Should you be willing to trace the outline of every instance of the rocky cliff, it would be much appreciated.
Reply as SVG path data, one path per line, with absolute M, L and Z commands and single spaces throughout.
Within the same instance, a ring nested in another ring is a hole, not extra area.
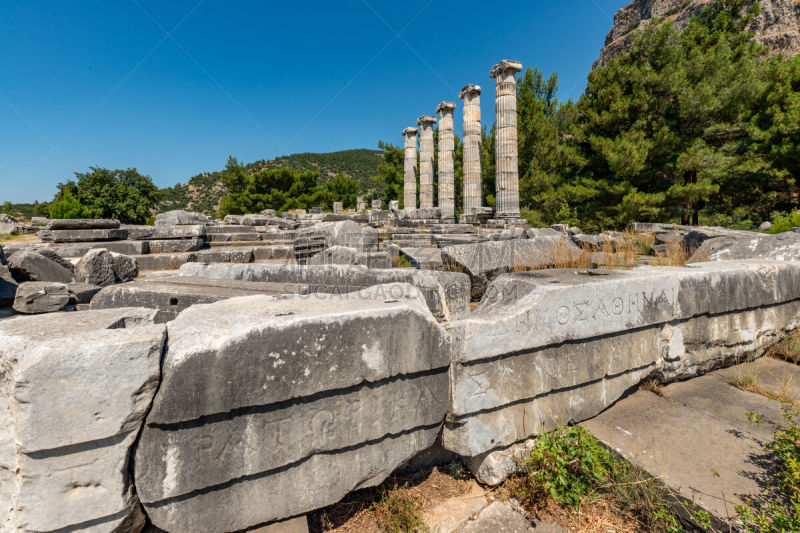
M 631 35 L 649 19 L 659 17 L 673 21 L 679 29 L 684 29 L 693 15 L 699 14 L 703 7 L 714 0 L 635 0 L 619 10 L 615 15 L 613 28 L 606 37 L 605 46 L 597 63 L 602 65 L 627 47 Z M 753 22 L 758 40 L 787 55 L 800 55 L 800 0 L 761 0 L 761 13 Z

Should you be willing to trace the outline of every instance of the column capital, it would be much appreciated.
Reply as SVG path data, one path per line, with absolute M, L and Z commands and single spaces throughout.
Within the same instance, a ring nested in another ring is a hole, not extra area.
M 481 95 L 481 87 L 477 85 L 471 84 L 467 84 L 459 93 L 458 98 L 461 99 L 470 94 L 476 94 Z
M 455 109 L 457 105 L 453 102 L 444 101 L 437 105 L 436 110 L 436 114 L 440 114 L 447 111 L 451 111 Z
M 407 136 L 412 135 L 416 135 L 418 131 L 418 129 L 414 127 L 408 127 L 403 130 L 402 131 L 402 135 Z
M 522 70 L 522 65 L 519 61 L 509 60 L 502 60 L 491 68 L 489 76 L 492 78 L 496 78 L 498 74 L 508 71 L 519 72 Z
M 431 125 L 435 123 L 436 123 L 437 119 L 436 117 L 429 115 L 423 115 L 418 118 L 417 123 L 418 126 Z

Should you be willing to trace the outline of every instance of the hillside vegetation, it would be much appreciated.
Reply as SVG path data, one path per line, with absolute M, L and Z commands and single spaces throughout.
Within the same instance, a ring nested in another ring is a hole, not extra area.
M 255 173 L 262 170 L 287 169 L 305 172 L 311 171 L 318 173 L 320 182 L 325 183 L 339 174 L 352 178 L 358 183 L 360 193 L 368 190 L 371 176 L 377 174 L 378 166 L 384 162 L 383 152 L 378 150 L 364 149 L 354 149 L 328 153 L 302 153 L 279 157 L 273 160 L 261 160 L 244 165 L 248 173 Z M 215 171 L 194 176 L 186 183 L 163 189 L 163 198 L 158 205 L 158 211 L 162 212 L 173 209 L 186 209 L 212 215 L 218 212 L 222 198 L 228 193 L 222 182 L 222 171 Z

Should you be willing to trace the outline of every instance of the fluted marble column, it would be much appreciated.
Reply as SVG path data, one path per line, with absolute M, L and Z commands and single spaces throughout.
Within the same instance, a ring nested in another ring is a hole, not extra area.
M 480 86 L 469 84 L 460 91 L 459 98 L 463 100 L 463 174 L 464 214 L 473 214 L 482 205 L 481 145 L 481 119 L 480 98 L 481 90 Z
M 424 115 L 418 118 L 417 124 L 420 128 L 420 201 L 419 208 L 430 208 L 434 207 L 433 181 L 434 173 L 433 165 L 434 154 L 433 126 L 436 121 L 436 117 L 428 115 Z
M 453 114 L 456 104 L 452 102 L 441 102 L 436 109 L 439 120 L 438 149 L 438 205 L 441 210 L 441 218 L 446 219 L 455 219 L 455 192 L 454 187 L 455 175 L 454 158 L 455 147 Z
M 496 218 L 519 218 L 520 214 L 519 205 L 519 190 L 517 128 L 516 97 L 516 85 L 515 74 L 523 69 L 520 62 L 508 60 L 503 60 L 491 68 L 490 77 L 496 79 L 496 214 Z
M 404 209 L 416 209 L 417 203 L 417 128 L 409 127 L 402 131 L 404 138 Z

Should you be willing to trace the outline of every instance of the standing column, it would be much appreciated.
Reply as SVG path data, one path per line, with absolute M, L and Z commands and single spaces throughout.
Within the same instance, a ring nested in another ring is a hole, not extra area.
M 402 131 L 404 138 L 404 209 L 416 209 L 417 205 L 417 128 L 409 127 Z
M 496 212 L 496 218 L 520 218 L 519 201 L 518 150 L 517 137 L 516 86 L 515 74 L 523 69 L 520 62 L 508 60 L 504 60 L 493 66 L 490 72 L 490 77 L 496 79 Z
M 454 158 L 455 146 L 453 116 L 453 111 L 457 105 L 452 102 L 441 102 L 436 109 L 439 120 L 438 151 L 438 204 L 441 210 L 441 218 L 446 219 L 455 219 L 455 194 L 454 187 L 455 175 Z
M 433 168 L 434 154 L 433 125 L 436 121 L 435 117 L 428 115 L 424 115 L 418 118 L 417 124 L 420 128 L 420 208 L 434 208 L 433 187 L 433 182 L 434 172 Z
M 480 98 L 481 90 L 479 86 L 470 84 L 464 87 L 459 94 L 459 98 L 464 101 L 463 112 L 463 179 L 464 213 L 468 215 L 472 214 L 482 206 L 481 146 L 481 121 Z

